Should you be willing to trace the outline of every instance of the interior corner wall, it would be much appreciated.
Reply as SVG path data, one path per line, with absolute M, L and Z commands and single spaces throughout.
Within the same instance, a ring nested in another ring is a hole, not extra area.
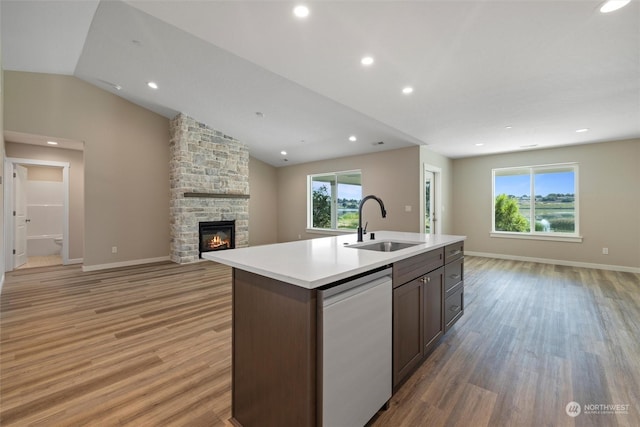
M 249 163 L 249 186 L 250 190 L 249 209 L 249 246 L 278 243 L 278 209 L 277 168 L 272 166 L 250 156 Z
M 6 153 L 7 157 L 48 161 L 63 162 L 69 163 L 69 247 L 69 260 L 74 263 L 78 260 L 83 259 L 84 233 L 84 165 L 83 152 L 74 150 L 46 147 L 34 145 L 17 143 L 6 141 Z
M 85 193 L 84 268 L 91 269 L 169 258 L 169 120 L 72 76 L 4 71 L 5 86 L 4 125 L 6 130 L 83 141 L 85 145 L 84 157 L 85 171 Z
M 513 257 L 537 258 L 546 260 L 640 269 L 640 223 L 638 215 L 640 211 L 640 139 L 633 139 L 495 155 L 458 159 L 453 160 L 455 198 L 453 207 L 454 233 L 469 236 L 464 246 L 467 251 Z M 490 237 L 492 204 L 492 168 L 541 165 L 566 162 L 579 162 L 579 228 L 584 240 L 580 243 L 500 238 Z M 603 246 L 608 248 L 608 256 L 602 253 Z
M 420 179 L 419 146 L 405 148 L 362 155 L 345 157 L 277 168 L 278 192 L 278 241 L 282 242 L 303 239 L 323 237 L 322 233 L 307 233 L 307 175 L 331 172 L 362 170 L 362 196 L 373 194 L 383 199 L 387 212 L 387 218 L 381 218 L 380 210 L 376 203 L 370 202 L 364 205 L 363 215 L 370 231 L 381 230 L 420 232 L 420 211 L 419 207 Z M 411 211 L 407 212 L 406 206 L 411 206 Z

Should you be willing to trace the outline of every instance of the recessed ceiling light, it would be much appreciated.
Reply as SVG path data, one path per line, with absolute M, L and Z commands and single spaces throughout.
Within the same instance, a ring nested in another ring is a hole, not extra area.
M 308 7 L 304 5 L 297 5 L 293 10 L 294 15 L 299 18 L 306 18 L 309 14 L 310 12 Z
M 630 1 L 631 0 L 609 0 L 602 4 L 600 8 L 600 12 L 603 13 L 607 13 L 612 12 L 621 8 L 627 5 Z
M 411 87 L 407 86 L 402 89 L 402 93 L 405 94 L 410 94 L 415 90 Z
M 349 141 L 353 142 L 357 141 L 357 137 L 353 135 L 349 136 Z
M 52 145 L 58 145 L 58 142 L 52 141 L 47 141 L 47 144 Z
M 281 155 L 286 156 L 287 154 L 287 152 L 283 150 L 283 151 L 280 152 Z
M 147 86 L 150 88 L 155 90 L 158 89 L 158 86 L 156 82 L 151 81 L 147 83 Z
M 105 80 L 99 79 L 97 80 L 113 88 L 118 91 L 120 91 L 122 88 L 123 87 L 119 85 Z
M 505 129 L 512 129 L 512 126 L 505 126 Z
M 582 133 L 587 132 L 590 130 L 587 128 L 581 128 L 583 129 L 578 129 L 574 132 L 578 133 Z
M 476 143 L 475 146 L 479 147 L 484 146 L 484 143 Z
M 372 65 L 374 62 L 374 58 L 370 56 L 366 56 L 361 59 L 361 64 L 367 66 Z
M 521 148 L 531 148 L 536 147 L 539 145 L 537 144 L 532 144 L 528 145 L 523 145 L 519 147 Z

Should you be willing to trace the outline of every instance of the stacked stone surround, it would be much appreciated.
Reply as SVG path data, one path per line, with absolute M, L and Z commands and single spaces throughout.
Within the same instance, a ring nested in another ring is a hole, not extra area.
M 198 223 L 205 221 L 235 220 L 235 248 L 248 246 L 249 151 L 246 145 L 183 114 L 180 114 L 170 121 L 170 222 L 171 232 L 170 257 L 172 261 L 182 264 L 198 261 L 199 250 Z M 190 193 L 201 193 L 207 196 L 195 197 L 184 197 Z M 231 198 L 224 196 L 242 196 Z

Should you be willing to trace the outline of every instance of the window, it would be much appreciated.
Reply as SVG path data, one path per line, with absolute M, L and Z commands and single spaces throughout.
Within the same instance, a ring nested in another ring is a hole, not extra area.
M 579 237 L 578 194 L 578 164 L 571 164 L 562 164 L 496 169 L 492 170 L 493 182 L 493 237 L 501 234 L 542 237 Z
M 358 209 L 362 196 L 361 171 L 347 171 L 349 172 L 328 173 L 308 176 L 308 227 L 312 229 L 353 230 L 358 227 Z

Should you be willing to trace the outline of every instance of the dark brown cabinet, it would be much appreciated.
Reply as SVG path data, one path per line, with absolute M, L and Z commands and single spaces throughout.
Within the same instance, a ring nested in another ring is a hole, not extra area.
M 444 333 L 444 325 L 442 313 L 443 285 L 444 269 L 441 267 L 420 279 L 423 284 L 423 323 L 424 327 L 423 336 L 423 354 L 428 354 L 433 348 L 439 339 Z
M 445 284 L 444 305 L 443 309 L 444 313 L 444 332 L 450 329 L 459 319 L 462 315 L 464 310 L 464 287 L 463 283 L 464 269 L 464 249 L 462 243 L 456 243 L 445 247 Z
M 394 289 L 393 294 L 393 368 L 394 386 L 420 363 L 423 357 L 423 328 L 422 315 L 423 285 L 418 278 Z
M 394 388 L 400 385 L 417 366 L 428 356 L 444 333 L 463 315 L 463 241 L 397 262 L 393 266 L 393 384 Z

